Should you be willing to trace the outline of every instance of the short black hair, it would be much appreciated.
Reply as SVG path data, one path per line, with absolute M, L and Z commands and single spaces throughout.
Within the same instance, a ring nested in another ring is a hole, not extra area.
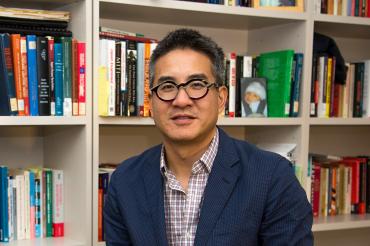
M 151 56 L 150 63 L 150 87 L 153 87 L 154 81 L 154 68 L 155 64 L 159 58 L 176 49 L 184 49 L 188 48 L 195 51 L 200 52 L 207 56 L 210 60 L 212 64 L 212 70 L 214 77 L 215 75 L 217 85 L 223 85 L 225 69 L 224 60 L 224 53 L 221 47 L 214 41 L 211 38 L 204 36 L 197 31 L 192 29 L 182 28 L 183 29 L 178 29 L 167 34 L 167 36 L 160 41 L 157 46 L 154 50 Z

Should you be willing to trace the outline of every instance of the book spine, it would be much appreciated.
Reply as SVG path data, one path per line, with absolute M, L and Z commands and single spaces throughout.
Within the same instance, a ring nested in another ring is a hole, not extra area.
M 29 188 L 30 194 L 30 200 L 29 198 L 30 204 L 30 239 L 34 239 L 35 237 L 35 217 L 36 219 L 35 213 L 36 209 L 35 208 L 35 174 L 31 171 L 29 171 L 29 180 L 30 184 Z
M 21 63 L 21 54 L 20 41 L 21 39 L 19 34 L 11 34 L 11 44 L 13 59 L 14 77 L 16 93 L 18 114 L 20 116 L 25 116 L 24 105 L 23 91 L 22 84 Z
M 55 116 L 55 79 L 54 52 L 54 38 L 52 37 L 48 37 L 48 69 L 49 73 L 50 91 L 50 115 Z
M 63 37 L 61 38 L 63 50 L 63 66 L 64 64 L 63 71 L 63 112 L 64 116 L 71 116 L 72 114 L 72 39 L 69 37 Z
M 1 167 L 0 168 L 0 215 L 1 213 L 0 222 L 0 242 L 9 242 L 9 231 L 8 218 L 9 220 L 8 213 L 8 168 L 5 166 Z
M 137 93 L 136 89 L 137 79 L 137 57 L 138 59 L 137 52 L 137 42 L 133 41 L 128 41 L 127 44 L 127 56 L 126 54 L 127 59 L 128 87 L 128 103 L 127 116 L 137 116 L 136 103 L 137 105 Z
M 6 86 L 5 87 L 6 89 L 9 106 L 9 111 L 10 115 L 18 115 L 17 102 L 16 92 L 15 87 L 14 78 L 13 61 L 12 57 L 11 46 L 10 35 L 6 33 L 4 34 L 5 33 L 1 34 L 0 33 L 1 45 L 0 50 L 2 54 L 3 58 L 3 72 L 5 76 L 3 83 L 5 82 Z
M 236 56 L 236 74 L 235 93 L 235 117 L 241 117 L 241 80 L 243 76 L 243 57 L 241 56 Z
M 107 40 L 107 63 L 108 79 L 109 83 L 108 106 L 108 116 L 115 116 L 115 97 L 116 99 L 115 92 L 116 83 L 115 78 L 115 41 L 113 40 Z
M 83 42 L 78 42 L 77 50 L 78 50 L 77 60 L 77 64 L 78 84 L 78 115 L 86 115 L 86 44 Z
M 127 42 L 125 41 L 120 41 L 121 43 L 121 73 L 120 92 L 120 115 L 123 116 L 127 116 L 128 100 L 128 82 L 127 63 Z
M 51 237 L 53 236 L 52 232 L 53 228 L 53 202 L 52 198 L 53 186 L 53 182 L 52 171 L 50 170 L 46 170 L 46 237 Z
M 300 92 L 300 89 L 302 81 L 303 60 L 303 54 L 301 53 L 296 53 L 294 56 L 295 61 L 294 78 L 294 82 L 295 80 L 294 86 L 292 89 L 292 93 L 291 98 L 292 96 L 291 103 L 291 116 L 294 117 L 298 117 L 299 113 Z
M 40 178 L 36 178 L 35 181 L 35 236 L 36 238 L 40 238 L 42 237 L 41 218 L 41 182 Z
M 46 116 L 50 115 L 50 82 L 49 78 L 48 49 L 48 42 L 47 38 L 43 37 L 37 37 L 36 51 L 37 59 L 37 66 L 38 86 L 38 92 L 39 98 L 38 102 L 39 110 L 39 116 Z
M 72 51 L 71 53 L 72 59 L 71 57 L 72 63 L 71 71 L 72 85 L 71 87 L 72 91 L 72 115 L 74 116 L 78 116 L 78 77 L 78 70 L 77 63 L 78 53 L 78 49 L 77 44 L 78 46 L 78 42 L 76 39 L 72 39 L 71 47 Z
M 312 201 L 313 211 L 313 215 L 316 217 L 318 217 L 320 213 L 319 209 L 320 195 L 320 179 L 321 167 L 318 165 L 314 165 L 313 170 L 313 174 L 312 179 L 313 177 L 313 197 Z
M 121 82 L 121 73 L 122 69 L 121 68 L 122 64 L 121 55 L 121 42 L 119 41 L 118 40 L 115 44 L 115 80 L 116 84 L 115 89 L 115 115 L 117 116 L 121 115 L 121 90 L 120 86 Z
M 36 58 L 36 36 L 34 35 L 27 35 L 27 55 L 28 61 L 27 59 L 28 67 L 28 76 L 29 86 L 28 84 L 29 92 L 30 114 L 32 116 L 38 116 L 39 114 L 38 103 L 38 91 L 37 68 L 36 63 L 37 65 Z
M 229 108 L 229 117 L 235 117 L 235 111 L 236 87 L 236 54 L 233 52 L 228 54 L 228 59 L 230 60 L 229 79 L 229 104 L 228 102 Z
M 28 75 L 27 55 L 27 44 L 26 37 L 21 37 L 20 54 L 21 52 L 21 64 L 22 88 L 24 103 L 24 113 L 26 116 L 30 115 L 30 105 L 29 100 Z
M 55 71 L 54 69 L 55 87 L 54 89 L 55 93 L 55 115 L 58 116 L 62 116 L 64 115 L 63 102 L 64 101 L 63 94 L 63 71 L 64 67 L 63 58 L 63 51 L 62 44 L 60 43 L 55 43 L 54 46 L 54 63 Z
M 137 46 L 137 76 L 136 74 L 137 80 L 136 86 L 137 98 L 137 106 L 136 104 L 137 110 L 137 115 L 142 117 L 144 115 L 144 67 L 145 57 L 144 59 L 145 48 L 145 44 L 143 43 L 138 43 Z
M 52 174 L 53 176 L 52 180 L 53 202 L 52 204 L 53 208 L 53 237 L 63 237 L 64 235 L 64 178 L 63 171 L 61 170 L 52 170 Z
M 149 103 L 150 87 L 150 74 L 149 72 L 150 66 L 151 44 L 149 43 L 145 43 L 144 58 L 144 107 L 143 116 L 145 117 L 149 117 L 150 115 Z

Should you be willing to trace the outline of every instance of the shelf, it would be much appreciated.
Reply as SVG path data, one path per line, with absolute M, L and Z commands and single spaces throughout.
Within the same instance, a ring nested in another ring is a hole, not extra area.
M 370 127 L 370 118 L 310 118 L 309 123 L 311 126 L 316 125 L 330 125 L 339 126 L 344 125 L 342 126 L 355 125 L 369 125 Z
M 283 126 L 292 125 L 301 125 L 301 118 L 234 118 L 220 117 L 218 120 L 218 125 L 221 126 L 268 126 L 270 125 L 275 126 L 279 125 Z M 151 118 L 137 117 L 99 117 L 99 125 L 119 125 L 150 126 L 154 126 L 154 122 Z
M 344 215 L 332 216 L 315 218 L 314 220 L 313 231 L 316 232 L 324 231 L 337 230 L 350 229 L 361 228 L 370 227 L 370 214 L 365 214 L 363 215 Z
M 51 125 L 83 125 L 87 124 L 87 120 L 88 121 L 86 116 L 73 116 L 69 117 L 63 116 L 0 116 L 0 126 L 15 126 L 20 125 L 24 126 Z
M 315 30 L 320 31 L 318 32 L 323 32 L 330 36 L 342 37 L 353 38 L 363 38 L 365 39 L 370 38 L 370 18 L 349 16 L 336 16 L 323 14 L 319 14 L 314 16 L 315 26 Z
M 144 0 L 139 1 L 135 0 L 100 0 L 100 18 L 113 19 L 123 19 L 127 21 L 158 23 L 170 23 L 174 25 L 201 26 L 218 28 L 241 29 L 253 29 L 289 23 L 299 21 L 307 20 L 307 13 L 300 13 L 284 11 L 276 11 L 243 7 L 235 7 L 213 4 L 206 4 L 202 3 L 167 0 L 158 1 Z
M 65 238 L 43 238 L 31 240 L 17 240 L 7 243 L 0 243 L 0 246 L 81 246 L 85 245 L 84 243 L 69 239 L 64 237 Z

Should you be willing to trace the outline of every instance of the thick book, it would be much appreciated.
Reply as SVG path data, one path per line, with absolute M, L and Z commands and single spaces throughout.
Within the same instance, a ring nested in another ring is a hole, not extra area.
M 298 117 L 299 113 L 300 95 L 301 86 L 302 82 L 303 64 L 303 53 L 295 53 L 294 56 L 294 70 L 293 68 L 294 73 L 292 73 L 292 78 L 290 108 L 289 116 L 292 117 Z
M 117 41 L 115 44 L 115 84 L 116 82 L 115 89 L 115 114 L 116 116 L 120 116 L 121 114 L 121 94 L 122 66 L 122 59 L 121 52 L 122 46 L 121 41 Z
M 267 82 L 267 97 L 268 113 L 268 117 L 288 117 L 289 115 L 290 104 L 291 82 L 292 67 L 293 63 L 294 51 L 292 50 L 283 50 L 281 51 L 276 51 L 272 52 L 262 53 L 259 58 L 258 77 L 266 78 Z
M 9 242 L 9 236 L 8 217 L 8 180 L 7 182 L 8 176 L 8 168 L 5 166 L 0 166 L 0 218 L 0 242 Z
M 145 44 L 143 43 L 138 43 L 137 46 L 137 81 L 136 85 L 137 97 L 137 103 L 136 108 L 137 106 L 137 112 L 138 116 L 144 116 L 144 75 L 145 77 L 144 67 L 145 57 L 144 59 L 145 48 Z
M 236 95 L 236 53 L 232 52 L 227 55 L 230 62 L 229 73 L 228 80 L 229 78 L 229 85 L 228 89 L 229 93 L 228 100 L 228 110 L 229 108 L 228 115 L 230 117 L 235 117 L 235 113 Z
M 12 34 L 10 35 L 11 41 L 11 49 L 12 51 L 13 63 L 14 79 L 16 92 L 17 102 L 18 115 L 20 116 L 24 116 L 25 114 L 24 102 L 23 91 L 22 83 L 21 60 L 21 38 L 19 34 Z
M 22 36 L 21 39 L 20 43 L 21 43 L 20 47 L 21 57 L 21 65 L 22 87 L 24 103 L 24 113 L 26 116 L 30 115 L 29 93 L 28 82 L 28 73 L 27 54 L 27 44 L 26 37 Z
M 36 35 L 27 35 L 26 40 L 27 38 L 27 58 L 28 78 L 29 86 L 28 84 L 29 92 L 30 114 L 32 116 L 38 116 L 39 114 L 38 101 L 38 88 L 37 67 L 36 42 Z
M 37 37 L 36 49 L 37 63 L 38 88 L 38 98 L 39 116 L 50 116 L 50 85 L 49 74 L 48 51 L 48 39 L 45 37 Z
M 48 41 L 48 70 L 49 74 L 50 90 L 50 115 L 55 115 L 55 76 L 54 78 L 55 73 L 54 68 L 55 70 L 54 62 L 55 64 L 54 57 L 54 37 L 49 37 L 51 36 L 47 37 Z
M 78 115 L 86 115 L 86 44 L 83 42 L 78 42 L 77 47 L 77 71 L 78 91 Z
M 58 42 L 55 42 L 54 47 L 54 71 L 55 86 L 54 90 L 55 96 L 55 115 L 58 116 L 63 116 L 64 114 L 63 103 L 64 99 L 63 88 L 63 72 L 64 68 L 63 57 L 63 51 L 62 44 Z
M 127 66 L 128 96 L 128 105 L 127 116 L 137 116 L 137 110 L 136 106 L 137 102 L 137 93 L 136 89 L 137 79 L 137 42 L 133 41 L 128 41 L 127 44 Z
M 18 115 L 16 93 L 14 79 L 13 63 L 12 58 L 11 47 L 11 43 L 9 34 L 5 33 L 1 33 L 0 36 L 0 115 Z
M 48 169 L 46 170 L 45 170 L 46 190 L 46 216 L 46 237 L 52 237 L 53 235 L 53 194 L 52 196 L 53 188 L 53 177 L 52 170 Z
M 53 237 L 63 237 L 64 235 L 64 174 L 63 170 L 54 170 L 56 169 L 52 170 L 52 188 L 53 196 L 52 200 L 53 212 L 53 218 L 52 222 L 53 226 L 52 232 L 53 230 Z
M 150 79 L 149 72 L 150 64 L 151 48 L 152 44 L 150 43 L 145 43 L 144 58 L 144 103 L 143 116 L 145 117 L 149 117 L 150 115 L 149 104 L 150 86 Z
M 69 37 L 62 37 L 61 36 L 60 41 L 62 45 L 63 53 L 63 115 L 66 116 L 72 116 L 72 39 Z

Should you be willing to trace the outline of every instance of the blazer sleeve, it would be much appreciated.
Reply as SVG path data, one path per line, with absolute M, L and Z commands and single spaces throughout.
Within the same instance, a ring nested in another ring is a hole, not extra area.
M 271 178 L 269 192 L 264 211 L 263 219 L 260 230 L 259 241 L 260 241 L 259 245 L 269 246 L 270 245 L 309 246 L 313 246 L 313 235 L 311 230 L 313 221 L 312 209 L 310 204 L 307 199 L 305 192 L 296 178 L 291 163 L 282 157 L 276 166 Z
M 128 230 L 126 226 L 125 221 L 119 207 L 119 200 L 124 198 L 119 197 L 117 190 L 118 186 L 117 180 L 116 173 L 112 173 L 111 179 L 108 190 L 103 212 L 105 236 L 106 246 L 125 246 L 132 245 L 129 235 Z

